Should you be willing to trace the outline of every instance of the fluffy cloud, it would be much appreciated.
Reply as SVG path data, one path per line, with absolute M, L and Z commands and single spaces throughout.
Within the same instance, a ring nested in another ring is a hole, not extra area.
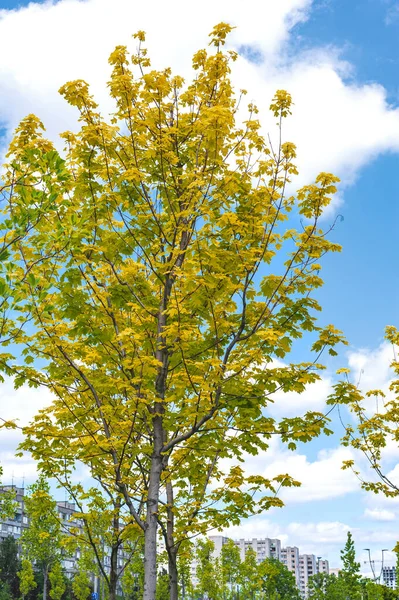
M 352 457 L 350 450 L 341 447 L 334 449 L 320 451 L 315 461 L 309 460 L 305 454 L 282 452 L 265 467 L 263 474 L 268 477 L 274 476 L 280 473 L 288 473 L 303 484 L 299 488 L 282 488 L 281 497 L 286 504 L 302 503 L 338 497 L 357 491 L 359 487 L 358 481 L 351 471 L 342 471 L 342 462 Z
M 9 131 L 27 112 L 35 112 L 46 122 L 50 136 L 55 138 L 58 131 L 75 126 L 75 114 L 57 94 L 58 87 L 67 80 L 77 78 L 87 79 L 106 110 L 111 107 L 106 100 L 107 56 L 116 44 L 129 43 L 131 33 L 139 29 L 147 30 L 149 47 L 155 66 L 171 66 L 184 75 L 189 75 L 191 53 L 206 44 L 207 34 L 215 23 L 224 20 L 237 26 L 229 42 L 242 53 L 234 68 L 233 76 L 236 86 L 249 90 L 249 98 L 259 105 L 266 130 L 273 128 L 267 110 L 275 89 L 284 87 L 292 92 L 295 101 L 294 116 L 287 126 L 286 137 L 297 142 L 299 149 L 298 160 L 302 173 L 299 183 L 306 181 L 320 170 L 332 170 L 342 177 L 345 184 L 351 183 L 363 165 L 382 152 L 399 149 L 399 111 L 387 104 L 385 89 L 376 83 L 361 85 L 357 84 L 351 68 L 340 56 L 339 49 L 328 47 L 293 53 L 288 51 L 290 42 L 296 37 L 294 26 L 307 19 L 312 10 L 312 0 L 288 0 L 278 3 L 253 0 L 251 10 L 239 0 L 213 2 L 205 0 L 195 15 L 195 26 L 183 0 L 169 2 L 133 3 L 129 0 L 115 0 L 111 3 L 106 0 L 62 0 L 58 2 L 33 3 L 16 11 L 0 11 L 0 112 L 3 124 Z
M 244 469 L 247 475 L 258 474 L 268 478 L 287 473 L 302 484 L 300 488 L 281 488 L 279 495 L 287 506 L 315 501 L 325 500 L 346 495 L 359 490 L 359 482 L 350 470 L 343 471 L 341 467 L 343 461 L 354 457 L 351 450 L 339 447 L 334 449 L 320 451 L 315 460 L 310 460 L 302 451 L 292 452 L 285 449 L 277 438 L 272 438 L 268 452 L 260 452 L 257 456 L 245 455 Z M 226 460 L 224 464 L 226 470 L 230 463 Z
M 36 464 L 30 456 L 26 455 L 22 458 L 16 458 L 15 453 L 19 444 L 22 440 L 22 434 L 20 428 L 28 424 L 36 413 L 41 409 L 49 405 L 51 401 L 51 397 L 46 389 L 34 389 L 24 386 L 14 391 L 12 379 L 6 378 L 5 382 L 0 387 L 0 417 L 5 420 L 15 420 L 19 428 L 10 430 L 2 429 L 0 433 L 1 446 L 2 450 L 1 455 L 1 465 L 3 468 L 3 483 L 10 483 L 12 479 L 16 485 L 21 485 L 23 479 L 30 484 L 36 476 Z
M 299 394 L 294 392 L 289 392 L 285 393 L 282 391 L 273 394 L 274 403 L 268 405 L 268 413 L 274 417 L 289 416 L 304 414 L 308 411 L 327 412 L 326 403 L 327 398 L 331 392 L 332 387 L 332 382 L 331 378 L 327 376 L 322 378 L 314 383 L 307 386 L 303 393 Z
M 391 344 L 384 342 L 374 349 L 360 349 L 349 352 L 348 357 L 348 364 L 352 372 L 352 378 L 354 382 L 358 382 L 361 389 L 365 390 L 372 389 L 381 389 L 387 393 L 393 374 L 390 365 L 394 358 L 394 352 Z
M 364 517 L 377 521 L 396 521 L 396 516 L 394 512 L 390 510 L 377 508 L 373 509 L 369 509 L 367 508 L 364 513 Z

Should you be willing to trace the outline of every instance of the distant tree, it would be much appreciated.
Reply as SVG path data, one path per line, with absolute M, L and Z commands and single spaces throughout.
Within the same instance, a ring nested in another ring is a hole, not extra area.
M 91 593 L 91 575 L 86 569 L 79 561 L 77 565 L 77 570 L 73 577 L 72 584 L 72 589 L 73 593 L 77 600 L 87 600 Z
M 360 563 L 356 561 L 356 553 L 353 538 L 350 530 L 347 534 L 347 540 L 344 548 L 341 552 L 341 558 L 343 566 L 340 575 L 344 583 L 346 596 L 350 600 L 357 600 L 361 598 L 361 589 L 360 582 L 361 578 L 360 571 Z
M 194 551 L 194 544 L 186 539 L 185 543 L 181 544 L 178 559 L 179 588 L 182 600 L 193 597 L 193 586 L 191 572 L 192 559 Z
M 8 585 L 12 598 L 19 598 L 19 583 L 18 572 L 20 569 L 20 560 L 18 556 L 18 545 L 16 541 L 12 536 L 9 536 L 0 543 L 0 581 L 4 584 Z
M 223 588 L 223 594 L 225 599 L 231 599 L 236 597 L 237 593 L 237 587 L 239 584 L 240 579 L 241 563 L 240 551 L 233 540 L 229 539 L 222 547 L 220 558 L 220 562 Z
M 251 547 L 245 553 L 244 561 L 241 562 L 240 573 L 240 592 L 242 597 L 250 600 L 254 600 L 257 593 L 262 589 L 262 580 L 260 576 L 256 553 Z
M 157 581 L 156 596 L 156 600 L 169 600 L 170 594 L 170 588 L 169 575 L 166 569 L 162 568 L 158 574 Z
M 12 598 L 10 588 L 8 584 L 4 582 L 0 582 L 0 600 L 9 600 Z
M 29 592 L 37 587 L 37 583 L 35 579 L 35 574 L 33 568 L 32 562 L 26 558 L 22 558 L 20 571 L 18 572 L 18 576 L 20 581 L 19 586 L 22 598 L 25 598 Z
M 205 539 L 207 540 L 198 540 L 196 548 L 196 554 L 197 568 L 196 573 L 198 584 L 195 590 L 195 594 L 201 598 L 206 598 L 209 600 L 222 600 L 222 582 L 220 564 L 219 560 L 214 555 L 215 546 L 211 540 Z
M 308 587 L 309 596 L 314 600 L 328 600 L 328 594 L 327 596 L 328 588 L 329 576 L 325 573 L 318 573 L 309 578 Z
M 259 564 L 259 573 L 262 580 L 262 590 L 265 600 L 300 600 L 301 598 L 294 576 L 283 563 L 273 558 L 267 558 Z
M 25 507 L 29 520 L 29 527 L 25 529 L 21 537 L 22 546 L 23 564 L 22 573 L 27 572 L 26 560 L 41 570 L 43 577 L 43 600 L 47 600 L 48 580 L 51 569 L 61 561 L 61 553 L 62 531 L 56 503 L 50 493 L 49 484 L 41 474 L 38 481 L 28 488 L 28 494 L 25 498 Z
M 61 562 L 60 561 L 53 564 L 51 571 L 49 573 L 50 588 L 49 595 L 52 600 L 61 600 L 67 588 L 65 574 L 64 574 Z

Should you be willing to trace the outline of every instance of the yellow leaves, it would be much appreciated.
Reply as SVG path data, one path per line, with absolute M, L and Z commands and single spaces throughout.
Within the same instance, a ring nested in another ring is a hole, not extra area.
M 93 97 L 89 93 L 89 85 L 83 80 L 75 80 L 65 84 L 59 89 L 59 93 L 65 98 L 70 105 L 75 106 L 81 110 L 85 109 L 90 110 L 98 107 L 98 105 L 94 102 Z
M 277 90 L 270 105 L 270 109 L 273 113 L 275 117 L 287 117 L 290 113 L 291 115 L 292 97 L 288 92 L 284 90 Z
M 213 46 L 219 47 L 220 45 L 224 45 L 228 34 L 236 28 L 225 22 L 221 22 L 215 26 L 209 36 L 211 38 L 210 45 L 215 45 Z
M 172 508 L 180 532 L 199 531 L 206 524 L 224 524 L 279 503 L 277 498 L 252 499 L 249 490 L 297 484 L 285 475 L 273 482 L 256 476 L 246 479 L 238 466 L 223 474 L 217 461 L 224 459 L 240 462 L 245 454 L 266 450 L 271 435 L 281 434 L 287 444 L 311 439 L 326 430 L 323 416 L 315 413 L 278 423 L 262 415 L 276 390 L 301 393 L 324 366 L 310 362 L 273 368 L 273 362 L 289 353 L 294 342 L 307 331 L 320 336 L 313 350 L 332 349 L 344 338 L 333 328 L 320 329 L 313 314 L 320 307 L 311 295 L 323 283 L 318 273 L 326 253 L 337 249 L 315 222 L 335 188 L 336 178 L 326 172 L 296 196 L 284 197 L 288 177 L 295 172 L 296 145 L 284 141 L 279 148 L 269 148 L 261 135 L 256 106 L 250 105 L 244 123 L 236 124 L 237 101 L 228 73 L 237 53 L 222 49 L 232 26 L 220 22 L 209 36 L 215 49 L 201 50 L 192 58 L 197 77 L 187 84 L 169 70 L 149 70 L 144 32 L 137 32 L 138 48 L 130 63 L 127 47 L 119 45 L 109 57 L 113 68 L 108 89 L 117 106 L 110 123 L 101 117 L 85 81 L 68 82 L 60 90 L 69 103 L 80 109 L 82 128 L 75 134 L 66 133 L 66 163 L 54 166 L 52 157 L 29 159 L 40 178 L 57 173 L 57 188 L 51 180 L 43 199 L 39 185 L 17 189 L 18 219 L 10 228 L 12 234 L 32 222 L 32 232 L 12 252 L 3 273 L 21 296 L 21 319 L 33 317 L 29 333 L 14 323 L 15 345 L 26 346 L 26 361 L 40 359 L 41 368 L 23 366 L 16 384 L 31 380 L 46 383 L 57 399 L 26 431 L 25 449 L 29 449 L 46 472 L 60 478 L 70 476 L 78 459 L 110 490 L 112 498 L 119 497 L 121 480 L 137 504 L 148 499 L 148 475 L 154 451 L 154 423 L 161 423 L 163 431 L 161 494 L 169 481 L 174 485 L 175 503 Z M 291 95 L 279 89 L 270 106 L 275 116 L 286 117 L 292 109 Z M 41 124 L 33 120 L 22 127 L 36 152 Z M 290 212 L 296 206 L 313 221 L 295 230 Z M 218 500 L 228 508 L 220 515 L 206 500 Z M 130 527 L 124 533 L 126 539 L 137 532 Z M 191 509 L 198 515 L 187 525 Z M 207 482 L 220 483 L 206 491 Z M 157 512 L 164 519 L 164 505 Z
M 116 65 L 120 64 L 127 63 L 127 47 L 121 45 L 116 47 L 114 50 L 110 55 L 108 61 L 110 65 Z
M 138 39 L 140 42 L 144 42 L 145 40 L 145 32 L 142 30 L 138 30 L 133 36 L 134 39 Z

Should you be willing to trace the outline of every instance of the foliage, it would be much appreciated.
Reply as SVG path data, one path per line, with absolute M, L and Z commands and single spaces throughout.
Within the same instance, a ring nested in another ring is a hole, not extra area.
M 20 561 L 18 557 L 18 545 L 16 541 L 12 536 L 9 536 L 0 542 L 0 581 L 8 586 L 11 596 L 15 598 L 19 598 L 19 583 L 18 572 L 20 568 Z
M 11 600 L 12 597 L 10 588 L 8 584 L 8 583 L 1 581 L 0 584 L 0 600 Z
M 61 600 L 61 599 L 67 588 L 65 580 L 65 576 L 62 567 L 61 562 L 57 562 L 53 565 L 49 574 L 49 578 L 51 587 L 50 588 L 49 595 L 52 600 Z
M 21 563 L 21 570 L 17 573 L 20 580 L 19 588 L 23 598 L 33 589 L 37 586 L 35 579 L 33 567 L 31 561 L 26 558 L 22 558 Z
M 196 575 L 198 582 L 197 586 L 195 590 L 195 595 L 208 598 L 210 600 L 220 600 L 222 596 L 221 575 L 220 561 L 213 555 L 215 547 L 213 542 L 208 539 L 203 540 L 198 540 L 196 548 L 196 560 L 197 566 L 196 571 Z
M 240 573 L 240 590 L 243 597 L 253 600 L 255 598 L 256 594 L 262 587 L 262 582 L 257 562 L 256 552 L 250 547 L 245 553 L 245 557 L 241 564 Z
M 72 587 L 73 593 L 77 600 L 87 600 L 91 593 L 91 580 L 90 573 L 85 570 L 82 565 L 78 563 L 76 572 L 73 577 L 72 582 Z
M 356 562 L 356 555 L 354 543 L 352 535 L 350 531 L 347 532 L 347 540 L 344 548 L 341 552 L 341 558 L 343 567 L 340 573 L 340 576 L 343 580 L 347 596 L 349 600 L 360 600 L 361 595 L 360 590 L 360 582 L 361 578 L 360 571 L 360 563 Z
M 302 393 L 308 385 L 317 381 L 324 366 L 319 360 L 324 350 L 334 355 L 343 335 L 331 325 L 320 326 L 315 315 L 322 309 L 313 294 L 323 283 L 320 274 L 325 254 L 341 250 L 320 227 L 320 217 L 336 191 L 337 177 L 325 172 L 290 197 L 286 189 L 296 172 L 294 143 L 277 141 L 276 147 L 262 137 L 256 107 L 250 104 L 243 124 L 236 121 L 240 102 L 231 85 L 230 70 L 237 53 L 223 49 L 230 26 L 221 22 L 211 33 L 211 51 L 199 50 L 193 57 L 194 80 L 187 84 L 169 70 L 151 70 L 143 31 L 136 34 L 138 50 L 131 58 L 126 47 L 118 46 L 108 59 L 113 69 L 108 89 L 117 109 L 108 121 L 103 117 L 84 80 L 69 82 L 59 91 L 79 113 L 80 131 L 64 133 L 65 159 L 42 134 L 43 124 L 32 114 L 20 123 L 9 149 L 5 178 L 6 206 L 1 224 L 0 288 L 5 346 L 12 341 L 24 358 L 23 364 L 6 350 L 2 357 L 3 370 L 14 377 L 15 384 L 46 385 L 55 397 L 52 405 L 36 417 L 22 446 L 38 460 L 40 468 L 64 482 L 72 473 L 77 461 L 86 465 L 103 490 L 116 492 L 145 538 L 144 598 L 155 599 L 157 527 L 162 525 L 172 566 L 182 541 L 207 529 L 237 523 L 242 518 L 282 504 L 277 495 L 280 487 L 299 484 L 285 472 L 271 480 L 258 475 L 246 476 L 240 464 L 245 454 L 267 450 L 270 437 L 278 434 L 291 450 L 328 430 L 326 415 L 314 411 L 275 421 L 265 411 L 277 391 Z M 291 96 L 279 89 L 270 105 L 281 138 L 282 121 L 291 113 Z M 290 349 L 307 333 L 312 341 L 309 361 L 289 363 Z M 230 459 L 231 468 L 223 473 L 220 460 Z M 167 493 L 168 502 L 158 502 Z
M 157 583 L 156 596 L 156 600 L 169 600 L 170 596 L 169 583 L 169 577 L 168 572 L 163 568 L 159 574 L 158 573 Z
M 36 482 L 28 487 L 28 494 L 25 498 L 25 508 L 29 521 L 29 527 L 24 530 L 21 537 L 23 556 L 28 562 L 33 563 L 43 572 L 43 600 L 46 600 L 47 592 L 48 577 L 52 567 L 58 565 L 61 559 L 62 537 L 61 525 L 55 500 L 51 497 L 49 484 L 42 473 Z M 25 573 L 24 560 L 21 572 Z M 28 571 L 28 582 L 31 576 Z
M 286 566 L 276 559 L 272 558 L 267 558 L 259 564 L 259 570 L 262 582 L 261 586 L 267 600 L 300 600 L 301 597 L 298 589 L 296 585 L 295 576 L 288 570 Z
M 395 497 L 399 495 L 399 488 L 393 480 L 389 478 L 384 470 L 383 459 L 384 450 L 388 444 L 397 444 L 399 437 L 399 363 L 396 350 L 399 345 L 399 332 L 394 326 L 387 326 L 384 338 L 392 345 L 392 357 L 391 368 L 393 372 L 393 377 L 389 386 L 389 391 L 393 396 L 387 400 L 385 391 L 374 389 L 363 392 L 358 384 L 351 383 L 349 377 L 350 369 L 341 369 L 337 372 L 345 374 L 347 380 L 341 381 L 334 386 L 335 389 L 329 400 L 330 404 L 337 402 L 348 407 L 355 419 L 355 424 L 347 425 L 345 434 L 342 440 L 343 446 L 351 446 L 365 455 L 375 477 L 369 479 L 358 471 L 353 459 L 344 461 L 343 469 L 352 469 L 360 481 L 363 489 L 377 493 L 382 493 L 388 497 Z
M 107 495 L 103 494 L 94 486 L 85 491 L 81 484 L 72 484 L 68 477 L 60 481 L 60 485 L 68 490 L 75 504 L 75 511 L 67 525 L 69 534 L 63 545 L 72 553 L 79 550 L 80 554 L 79 566 L 81 570 L 88 572 L 98 572 L 100 578 L 104 583 L 111 598 L 115 598 L 117 587 L 121 574 L 118 568 L 118 555 L 123 550 L 126 561 L 130 562 L 138 542 L 138 532 L 137 527 L 132 527 L 131 518 L 119 493 L 107 487 Z M 109 568 L 105 568 L 105 554 L 109 556 Z
M 229 539 L 222 547 L 220 558 L 221 570 L 223 589 L 223 595 L 224 599 L 234 598 L 236 594 L 236 590 L 240 581 L 241 560 L 240 551 L 233 540 Z

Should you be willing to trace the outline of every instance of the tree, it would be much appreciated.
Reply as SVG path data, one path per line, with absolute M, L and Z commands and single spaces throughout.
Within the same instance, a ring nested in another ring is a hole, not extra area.
M 25 364 L 5 352 L 2 358 L 3 369 L 14 376 L 16 386 L 24 384 L 48 386 L 55 398 L 51 407 L 37 416 L 23 446 L 39 460 L 55 465 L 84 463 L 106 489 L 116 489 L 144 537 L 144 600 L 154 600 L 157 575 L 156 552 L 158 525 L 163 526 L 167 544 L 172 599 L 177 598 L 177 554 L 183 541 L 210 526 L 234 522 L 281 502 L 276 497 L 279 487 L 295 483 L 286 473 L 272 481 L 259 476 L 246 477 L 239 464 L 245 454 L 267 450 L 269 437 L 277 434 L 291 448 L 328 430 L 326 416 L 315 412 L 275 421 L 264 411 L 276 391 L 300 392 L 320 377 L 320 355 L 326 348 L 332 354 L 343 335 L 331 325 L 320 326 L 315 315 L 321 308 L 312 293 L 322 285 L 320 270 L 325 254 L 340 250 L 320 227 L 319 220 L 336 189 L 337 178 L 327 172 L 289 198 L 285 190 L 295 172 L 295 145 L 279 141 L 273 147 L 261 136 L 256 107 L 251 104 L 244 124 L 235 122 L 239 103 L 230 81 L 230 65 L 237 55 L 223 49 L 230 26 L 222 22 L 211 32 L 212 51 L 201 50 L 193 57 L 195 80 L 188 85 L 169 70 L 151 71 L 142 31 L 135 34 L 140 48 L 131 60 L 125 47 L 118 46 L 109 58 L 113 69 L 109 89 L 117 109 L 109 122 L 103 118 L 84 81 L 69 82 L 59 91 L 79 111 L 80 132 L 62 134 L 67 147 L 64 160 L 42 134 L 43 125 L 33 114 L 21 122 L 9 149 L 3 192 L 7 199 L 2 228 L 0 277 L 4 336 L 20 348 Z M 305 332 L 312 335 L 311 356 L 307 362 L 280 364 Z M 282 121 L 291 111 L 291 95 L 279 89 L 270 106 L 281 134 Z M 232 460 L 230 472 L 221 473 L 220 460 Z M 220 477 L 220 487 L 210 486 Z
M 43 577 L 43 600 L 47 600 L 47 591 L 49 574 L 53 567 L 57 569 L 61 560 L 62 538 L 61 523 L 58 515 L 57 506 L 50 493 L 50 487 L 44 476 L 40 475 L 38 481 L 28 487 L 28 494 L 25 498 L 25 508 L 29 521 L 29 527 L 24 530 L 21 537 L 23 558 L 22 563 L 22 577 L 20 585 L 24 584 L 24 590 L 28 589 L 32 581 L 31 571 L 27 563 L 33 564 L 41 570 Z M 24 595 L 28 592 L 20 590 Z
M 194 589 L 191 575 L 192 561 L 194 553 L 194 543 L 187 541 L 181 545 L 178 557 L 179 590 L 180 590 L 179 596 L 181 596 L 182 600 L 186 600 L 186 598 L 192 598 Z
M 262 590 L 268 600 L 300 600 L 300 594 L 296 585 L 295 576 L 290 572 L 286 566 L 276 559 L 272 558 L 267 558 L 259 564 L 259 570 L 260 576 L 262 579 Z
M 245 551 L 245 557 L 241 564 L 240 573 L 240 588 L 242 597 L 250 600 L 254 600 L 257 593 L 262 589 L 262 581 L 260 576 L 256 553 L 252 548 Z
M 343 567 L 339 575 L 343 581 L 346 595 L 349 600 L 360 600 L 361 597 L 360 584 L 361 577 L 360 572 L 360 563 L 356 562 L 356 555 L 354 543 L 352 535 L 350 531 L 347 532 L 347 540 L 344 548 L 341 552 L 341 558 Z
M 53 600 L 61 600 L 61 599 L 67 588 L 64 572 L 63 571 L 61 562 L 57 562 L 53 565 L 49 574 L 50 588 L 49 596 Z
M 329 596 L 328 591 L 330 576 L 326 573 L 317 573 L 309 578 L 308 587 L 308 592 L 310 597 L 314 600 L 329 600 Z
M 351 446 L 365 455 L 375 478 L 369 479 L 364 477 L 356 468 L 354 459 L 345 461 L 343 465 L 344 469 L 351 468 L 360 481 L 363 489 L 377 493 L 382 493 L 388 497 L 395 497 L 399 495 L 399 488 L 394 481 L 387 476 L 382 464 L 383 453 L 388 443 L 397 444 L 399 437 L 399 364 L 396 351 L 399 345 L 399 332 L 394 326 L 387 326 L 384 338 L 392 345 L 393 353 L 393 359 L 391 365 L 393 376 L 389 389 L 393 397 L 386 401 L 386 395 L 382 390 L 374 389 L 363 392 L 357 384 L 352 384 L 349 378 L 350 369 L 340 369 L 337 373 L 345 373 L 346 379 L 335 384 L 335 393 L 330 396 L 329 403 L 336 402 L 347 406 L 355 418 L 355 424 L 347 425 L 345 434 L 342 440 L 343 446 Z
M 32 563 L 31 561 L 25 558 L 22 558 L 21 563 L 21 570 L 17 573 L 20 580 L 20 584 L 19 585 L 22 596 L 24 599 L 28 593 L 32 590 L 37 587 L 37 582 L 36 584 Z
M 12 536 L 9 536 L 0 542 L 0 581 L 8 585 L 12 597 L 15 598 L 19 597 L 19 585 L 18 572 L 20 568 L 20 561 L 18 555 L 18 545 L 16 541 Z
M 156 600 L 168 600 L 170 596 L 169 585 L 169 576 L 166 570 L 163 568 L 158 575 L 157 581 Z
M 196 547 L 196 575 L 198 583 L 194 593 L 200 597 L 209 600 L 222 600 L 223 595 L 222 590 L 222 581 L 220 561 L 214 555 L 215 545 L 210 539 L 198 540 Z
M 79 600 L 88 600 L 92 590 L 91 585 L 91 573 L 86 570 L 86 564 L 79 561 L 77 565 L 77 568 L 72 580 L 72 590 L 75 597 Z
M 237 589 L 240 579 L 240 572 L 241 564 L 240 551 L 233 540 L 229 539 L 222 547 L 220 558 L 224 598 L 229 599 L 234 599 L 237 595 Z
M 123 572 L 117 562 L 123 555 L 125 563 L 129 563 L 136 549 L 141 532 L 137 532 L 137 527 L 132 526 L 130 515 L 126 513 L 126 506 L 121 496 L 104 483 L 104 488 L 108 493 L 104 494 L 94 487 L 84 491 L 82 484 L 72 484 L 69 475 L 65 474 L 65 465 L 63 475 L 57 474 L 61 486 L 68 490 L 76 506 L 76 510 L 70 522 L 65 524 L 69 536 L 64 541 L 64 546 L 71 553 L 79 551 L 80 555 L 79 563 L 84 572 L 98 572 L 100 579 L 106 587 L 109 600 L 115 600 L 117 593 L 117 587 Z M 47 463 L 46 472 L 54 472 L 50 463 Z M 106 557 L 110 559 L 106 567 Z M 79 577 L 79 582 L 84 580 Z

